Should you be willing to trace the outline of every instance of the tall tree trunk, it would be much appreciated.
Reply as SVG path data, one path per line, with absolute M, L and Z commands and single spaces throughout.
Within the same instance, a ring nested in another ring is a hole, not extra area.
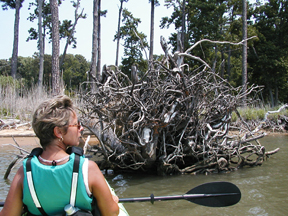
M 19 26 L 20 15 L 19 17 L 21 4 L 20 0 L 16 0 L 15 14 L 14 31 L 13 51 L 12 55 L 11 68 L 11 75 L 15 80 L 16 76 L 17 69 L 18 51 Z
M 98 47 L 97 58 L 97 76 L 96 76 L 99 81 L 103 80 L 102 79 L 101 68 L 101 24 L 100 20 L 101 16 L 101 0 L 98 0 L 98 33 L 97 31 L 98 35 L 98 39 L 97 42 Z
M 116 52 L 116 56 L 115 65 L 118 66 L 118 59 L 119 51 L 120 35 L 120 29 L 121 19 L 121 15 L 123 8 L 123 1 L 125 0 L 120 0 L 120 5 L 118 17 L 118 24 L 117 37 L 117 41 Z
M 271 104 L 271 107 L 274 107 L 275 105 L 274 100 L 273 93 L 272 89 L 270 85 L 267 86 L 269 92 Z
M 53 95 L 57 95 L 60 94 L 60 82 L 59 63 L 59 24 L 58 5 L 58 0 L 50 0 L 51 13 L 52 31 L 52 93 Z
M 219 45 L 215 44 L 215 56 L 212 67 L 212 71 L 215 72 L 216 71 L 217 59 L 218 55 L 217 57 L 218 53 L 218 46 Z
M 150 43 L 149 58 L 150 64 L 153 65 L 152 63 L 153 59 L 153 55 L 154 43 L 154 13 L 155 5 L 154 0 L 151 0 L 151 16 L 150 31 Z
M 42 91 L 43 81 L 44 62 L 44 46 L 43 42 L 42 25 L 42 11 L 43 1 L 45 0 L 38 0 L 38 14 L 39 12 L 38 19 L 38 28 L 39 42 L 38 40 L 39 46 L 39 70 L 38 87 L 41 92 Z
M 98 41 L 98 32 L 97 34 L 98 28 L 98 0 L 93 0 L 93 27 L 92 44 L 92 55 L 90 73 L 91 77 L 94 77 L 91 79 L 89 80 L 94 80 L 93 78 L 96 78 L 97 63 L 97 59 Z M 95 82 L 93 82 L 92 87 L 92 91 L 94 91 L 96 90 L 96 86 Z
M 231 54 L 232 56 L 231 46 L 232 45 L 228 44 L 228 52 L 227 67 L 227 81 L 230 82 L 231 78 Z M 234 7 L 233 5 L 231 13 L 231 17 L 229 18 L 231 18 L 230 23 L 233 23 L 234 21 Z M 232 36 L 232 42 L 234 39 L 233 34 Z
M 279 101 L 278 96 L 278 91 L 279 93 L 278 89 L 278 85 L 276 83 L 275 90 L 275 106 L 278 106 L 278 99 Z
M 220 76 L 224 79 L 224 74 L 225 62 L 224 51 L 222 48 L 220 52 L 221 52 L 221 72 Z
M 186 33 L 185 28 L 186 30 L 185 22 L 186 24 L 185 15 L 185 6 L 186 2 L 187 1 L 183 0 L 182 7 L 182 27 L 181 38 L 182 48 L 181 52 L 184 52 L 185 46 L 184 47 L 185 35 L 185 31 Z
M 243 92 L 245 92 L 247 88 L 247 4 L 246 0 L 242 0 L 242 23 L 243 21 L 242 30 L 243 47 L 242 52 L 242 78 Z
M 229 43 L 228 48 L 228 52 L 227 67 L 227 81 L 230 82 L 231 74 L 231 47 Z

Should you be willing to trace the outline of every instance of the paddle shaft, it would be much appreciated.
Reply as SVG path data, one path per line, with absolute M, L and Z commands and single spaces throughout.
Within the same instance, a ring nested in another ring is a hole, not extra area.
M 237 196 L 240 194 L 236 193 L 222 193 L 218 194 L 187 194 L 181 195 L 163 196 L 158 196 L 154 197 L 154 196 L 152 193 L 150 197 L 146 197 L 130 198 L 120 198 L 119 201 L 120 203 L 135 202 L 142 202 L 151 201 L 152 205 L 154 202 L 155 201 L 161 201 L 178 200 L 183 199 L 191 201 L 194 199 L 205 198 L 217 197 L 224 196 Z
M 193 199 L 209 197 L 229 196 L 238 195 L 237 193 L 227 193 L 223 194 L 224 193 L 220 194 L 187 194 L 181 195 L 163 196 L 158 196 L 154 197 L 154 196 L 152 193 L 150 197 L 146 197 L 130 198 L 120 198 L 119 201 L 120 203 L 135 202 L 142 202 L 151 201 L 151 203 L 154 203 L 154 201 L 162 201 L 186 199 L 192 200 Z M 2 207 L 4 206 L 4 202 L 0 202 L 0 207 Z
M 221 207 L 230 206 L 235 204 L 239 202 L 241 198 L 241 192 L 237 186 L 229 182 L 212 182 L 208 183 L 205 183 L 194 188 L 189 191 L 184 195 L 162 196 L 154 196 L 152 193 L 150 197 L 128 198 L 120 198 L 119 201 L 120 203 L 133 202 L 143 202 L 150 201 L 153 205 L 154 201 L 176 200 L 183 199 L 194 203 L 205 206 L 214 207 Z M 4 207 L 4 202 L 0 202 L 0 207 Z
M 154 202 L 155 201 L 161 201 L 178 200 L 185 199 L 190 201 L 194 199 L 215 197 L 225 196 L 229 196 L 240 195 L 237 193 L 223 193 L 219 194 L 187 194 L 181 195 L 163 196 L 158 196 L 154 197 L 154 196 L 152 193 L 150 197 L 146 197 L 130 198 L 120 198 L 119 201 L 120 203 L 137 202 L 144 202 L 151 201 L 152 205 Z M 4 206 L 4 202 L 0 202 L 0 207 L 2 207 Z

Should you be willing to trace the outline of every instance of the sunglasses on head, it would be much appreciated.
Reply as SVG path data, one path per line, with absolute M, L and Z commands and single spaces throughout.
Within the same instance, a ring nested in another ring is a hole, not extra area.
M 77 127 L 79 131 L 82 126 L 81 122 L 79 120 L 78 123 L 73 125 L 68 125 L 68 127 Z

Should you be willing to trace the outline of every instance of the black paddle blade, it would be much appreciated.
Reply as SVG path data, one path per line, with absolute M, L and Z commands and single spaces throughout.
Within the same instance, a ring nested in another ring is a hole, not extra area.
M 184 196 L 188 201 L 201 205 L 205 206 L 214 207 L 224 207 L 233 205 L 239 202 L 241 198 L 241 193 L 238 187 L 235 185 L 229 182 L 211 182 L 209 183 L 205 183 L 194 188 L 187 192 Z

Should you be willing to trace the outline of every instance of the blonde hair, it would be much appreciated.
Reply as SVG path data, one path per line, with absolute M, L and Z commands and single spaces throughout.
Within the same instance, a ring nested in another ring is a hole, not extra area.
M 52 140 L 56 138 L 54 134 L 54 129 L 56 126 L 64 128 L 64 132 L 67 132 L 69 122 L 71 114 L 75 114 L 72 100 L 68 96 L 64 95 L 60 95 L 45 101 L 38 106 L 34 113 L 32 121 L 32 126 L 36 135 L 40 140 L 40 144 L 44 149 Z

